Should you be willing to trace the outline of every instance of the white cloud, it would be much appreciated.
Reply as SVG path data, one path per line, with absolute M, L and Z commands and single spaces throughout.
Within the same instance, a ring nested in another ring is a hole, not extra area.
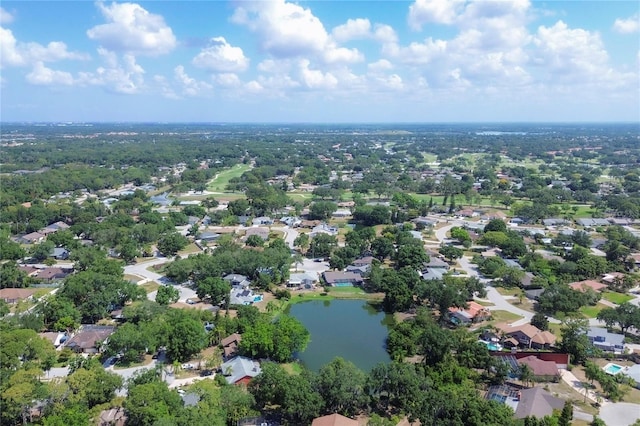
M 385 71 L 393 69 L 393 64 L 389 61 L 385 59 L 381 59 L 373 63 L 368 64 L 368 67 L 369 71 L 374 72 L 378 72 Z
M 323 60 L 327 63 L 353 63 L 360 62 L 364 60 L 364 56 L 357 49 L 353 48 L 336 47 L 335 45 L 332 45 L 327 48 L 323 54 Z
M 245 26 L 258 36 L 260 49 L 278 59 L 295 58 L 314 58 L 326 63 L 352 63 L 362 61 L 364 56 L 356 49 L 350 49 L 339 46 L 336 42 L 327 32 L 322 22 L 308 9 L 293 3 L 289 3 L 285 0 L 274 0 L 243 3 L 235 10 L 231 19 L 234 23 Z M 347 35 L 345 29 L 342 34 Z
M 427 23 L 446 24 L 450 24 L 454 23 L 461 8 L 462 8 L 466 0 L 417 0 L 410 6 L 409 11 L 408 22 L 410 27 L 415 30 L 421 30 L 423 25 Z
M 194 58 L 192 62 L 195 66 L 214 72 L 238 72 L 246 70 L 249 64 L 249 59 L 244 56 L 243 50 L 239 47 L 232 46 L 226 41 L 224 37 L 216 37 L 211 39 L 209 47 L 205 48 Z
M 113 3 L 107 6 L 101 2 L 97 4 L 107 22 L 106 24 L 98 25 L 88 30 L 87 34 L 90 39 L 98 41 L 105 48 L 116 51 L 142 55 L 155 56 L 170 52 L 176 45 L 176 39 L 171 28 L 167 26 L 162 16 L 150 13 L 138 4 L 132 3 Z
M 264 87 L 258 82 L 254 80 L 252 80 L 244 85 L 244 89 L 248 92 L 254 94 L 258 94 L 264 91 Z
M 551 79 L 583 79 L 600 78 L 608 69 L 608 56 L 599 34 L 582 29 L 571 29 L 562 21 L 558 21 L 553 27 L 540 26 L 533 42 L 537 48 L 534 63 L 543 67 L 551 75 Z
M 174 70 L 174 77 L 182 89 L 182 93 L 187 96 L 197 96 L 201 95 L 207 91 L 212 89 L 211 85 L 205 82 L 198 81 L 195 79 L 187 75 L 182 65 L 178 65 Z
M 301 80 L 305 87 L 312 89 L 332 90 L 336 88 L 338 84 L 338 79 L 331 73 L 324 73 L 320 70 L 313 70 L 309 68 L 309 61 L 305 60 L 301 60 L 299 65 L 300 69 Z
M 313 15 L 311 11 L 293 3 L 288 3 L 284 0 L 276 0 L 272 1 L 261 1 L 242 5 L 236 9 L 232 17 L 232 22 L 246 26 L 253 32 L 258 35 L 260 47 L 265 51 L 277 57 L 292 57 L 322 51 L 328 40 L 328 35 L 321 21 Z
M 447 51 L 447 41 L 441 40 L 433 40 L 432 38 L 428 38 L 422 43 L 416 42 L 410 43 L 407 47 L 402 47 L 396 44 L 388 44 L 383 47 L 383 53 L 398 60 L 404 64 L 419 65 L 429 64 L 437 58 L 440 58 L 446 55 Z
M 332 31 L 332 38 L 338 42 L 344 42 L 352 40 L 371 38 L 371 22 L 367 19 L 359 18 L 357 19 L 348 19 L 346 23 L 335 27 Z
M 640 31 L 640 14 L 636 14 L 626 19 L 619 18 L 615 20 L 613 27 L 614 31 L 624 34 L 630 34 L 635 33 Z
M 134 56 L 129 54 L 123 55 L 122 62 L 118 60 L 116 54 L 105 49 L 99 49 L 98 52 L 104 60 L 106 66 L 97 68 L 95 72 L 80 72 L 78 80 L 81 84 L 98 86 L 103 87 L 108 91 L 123 94 L 136 94 L 141 92 L 144 87 L 144 77 L 145 71 L 141 66 L 137 64 Z
M 2 66 L 21 66 L 34 65 L 39 62 L 53 62 L 63 60 L 84 60 L 89 59 L 87 55 L 76 52 L 69 52 L 65 43 L 57 41 L 50 42 L 45 46 L 35 42 L 23 43 L 17 41 L 11 30 L 0 27 L 0 51 L 2 59 Z
M 220 73 L 222 74 L 217 74 L 212 77 L 212 80 L 219 86 L 226 88 L 232 88 L 239 87 L 242 83 L 238 76 L 233 73 Z
M 11 24 L 14 20 L 14 16 L 9 12 L 2 7 L 0 5 L 0 25 L 4 25 Z
M 387 43 L 398 43 L 398 37 L 395 31 L 391 26 L 384 24 L 376 24 L 374 28 L 374 38 L 378 41 L 384 44 Z
M 61 85 L 66 86 L 73 86 L 74 80 L 71 74 L 67 72 L 54 70 L 46 67 L 42 62 L 37 62 L 31 72 L 26 75 L 27 82 L 34 85 L 53 86 L 57 86 Z

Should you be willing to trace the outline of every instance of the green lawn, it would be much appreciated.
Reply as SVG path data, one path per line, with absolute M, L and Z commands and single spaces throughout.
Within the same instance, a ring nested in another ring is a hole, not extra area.
M 190 254 L 196 253 L 200 253 L 201 249 L 194 243 L 189 243 L 184 249 L 179 251 L 178 254 L 181 256 L 186 256 Z
M 238 164 L 233 167 L 229 169 L 219 172 L 213 180 L 209 182 L 207 189 L 210 191 L 220 192 L 224 192 L 228 183 L 230 179 L 235 177 L 239 177 L 245 172 L 251 169 L 251 166 L 247 164 Z
M 160 284 L 154 281 L 152 281 L 141 285 L 139 286 L 142 287 L 147 293 L 147 294 L 157 290 L 159 288 Z
M 598 313 L 603 309 L 607 307 L 607 306 L 600 303 L 599 303 L 594 306 L 589 305 L 584 307 L 580 308 L 579 312 L 588 318 L 596 318 Z
M 508 322 L 510 323 L 523 318 L 522 317 L 516 314 L 507 311 L 499 310 L 494 310 L 496 311 L 491 311 L 492 319 L 492 320 L 497 323 Z
M 630 295 L 614 292 L 603 292 L 602 294 L 602 298 L 608 301 L 619 305 L 623 303 L 627 302 L 633 299 L 634 297 Z

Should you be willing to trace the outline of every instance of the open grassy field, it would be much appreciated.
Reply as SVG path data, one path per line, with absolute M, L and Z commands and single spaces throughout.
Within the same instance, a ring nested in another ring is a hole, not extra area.
M 247 164 L 238 164 L 233 167 L 229 169 L 222 171 L 216 175 L 214 179 L 210 181 L 207 187 L 208 191 L 224 192 L 228 183 L 230 179 L 235 177 L 239 177 L 245 172 L 251 169 L 251 166 Z
M 177 253 L 181 256 L 187 256 L 190 254 L 198 253 L 201 252 L 201 249 L 193 243 L 190 243 L 182 250 Z
M 598 313 L 603 309 L 607 307 L 606 305 L 599 303 L 594 306 L 585 306 L 580 309 L 580 313 L 587 318 L 596 318 Z
M 602 298 L 608 301 L 619 305 L 620 304 L 627 302 L 633 299 L 634 297 L 630 295 L 614 292 L 603 292 L 602 294 Z
M 139 286 L 142 287 L 147 293 L 147 294 L 157 290 L 159 288 L 160 284 L 154 281 L 152 281 L 141 285 Z
M 510 323 L 521 319 L 522 317 L 516 314 L 507 311 L 501 310 L 494 310 L 496 311 L 491 311 L 492 321 L 496 323 L 501 323 L 505 322 Z

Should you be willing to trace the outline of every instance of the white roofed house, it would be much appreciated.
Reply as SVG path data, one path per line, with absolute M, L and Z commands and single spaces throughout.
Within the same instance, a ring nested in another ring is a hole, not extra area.
M 288 287 L 294 287 L 313 288 L 318 279 L 317 273 L 313 272 L 306 272 L 302 273 L 290 273 L 290 275 L 287 284 Z

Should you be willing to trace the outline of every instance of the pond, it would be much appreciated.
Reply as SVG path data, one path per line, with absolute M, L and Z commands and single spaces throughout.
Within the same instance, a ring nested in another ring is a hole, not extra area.
M 290 306 L 287 313 L 301 321 L 310 333 L 311 339 L 305 351 L 298 354 L 298 359 L 308 368 L 317 372 L 322 366 L 327 364 L 336 357 L 341 357 L 352 362 L 362 370 L 368 372 L 378 363 L 391 361 L 385 347 L 388 333 L 388 327 L 392 322 L 392 316 L 382 313 L 365 301 L 361 300 L 327 300 L 302 302 Z

